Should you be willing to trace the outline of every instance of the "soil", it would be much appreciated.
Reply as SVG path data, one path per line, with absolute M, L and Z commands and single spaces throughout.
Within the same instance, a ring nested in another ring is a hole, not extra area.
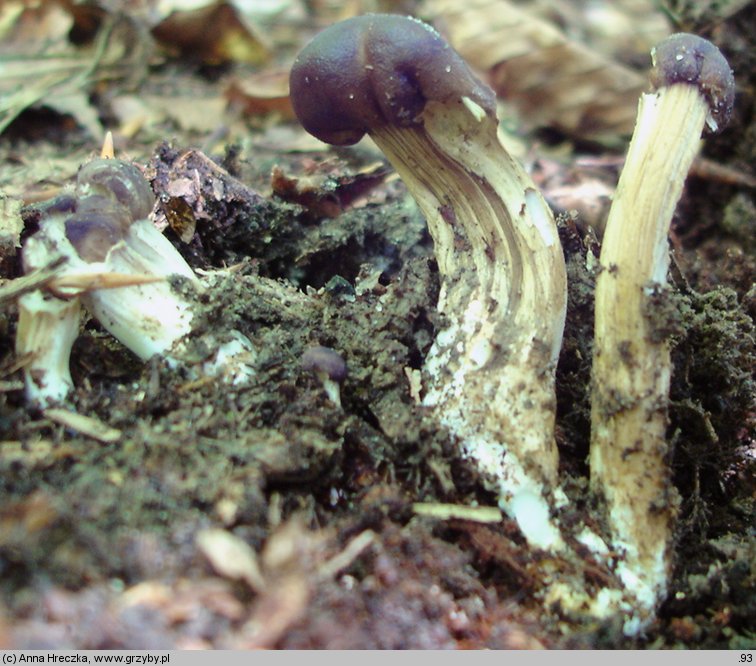
M 691 176 L 673 224 L 671 285 L 653 306 L 661 335 L 673 341 L 674 373 L 668 413 L 675 485 L 682 499 L 670 593 L 642 635 L 624 636 L 622 616 L 602 621 L 542 601 L 553 571 L 561 565 L 554 557 L 528 547 L 511 519 L 492 522 L 421 515 L 414 503 L 497 506 L 450 436 L 412 399 L 410 376 L 420 368 L 441 322 L 435 307 L 440 287 L 431 238 L 413 201 L 374 148 L 288 150 L 272 139 L 279 124 L 294 138 L 304 136 L 293 122 L 237 118 L 245 131 L 209 145 L 206 134 L 164 123 L 127 142 L 125 154 L 144 170 L 158 199 L 154 217 L 201 278 L 188 362 L 178 367 L 157 357 L 143 364 L 91 318 L 84 320 L 70 360 L 75 389 L 66 408 L 101 421 L 120 434 L 102 442 L 26 405 L 22 361 L 13 354 L 18 312 L 12 299 L 0 305 L 0 646 L 9 648 L 702 648 L 753 649 L 756 644 L 756 482 L 756 434 L 754 317 L 756 310 L 753 189 L 703 172 Z M 563 211 L 558 221 L 570 278 L 568 320 L 558 370 L 558 435 L 562 482 L 571 501 L 560 520 L 600 525 L 600 510 L 588 489 L 592 297 L 600 239 L 577 215 Z M 64 184 L 97 149 L 93 138 L 64 115 L 28 110 L 0 138 L 5 189 L 37 186 L 33 164 L 62 162 L 55 184 Z M 705 157 L 732 171 L 753 163 L 755 140 L 753 44 L 744 39 L 754 8 L 723 24 L 743 50 L 728 53 L 740 85 L 732 128 L 706 141 Z M 236 330 L 250 341 L 252 378 L 241 386 L 219 377 L 198 379 L 193 369 Z M 166 83 L 197 96 L 217 97 L 222 70 L 169 60 L 144 80 L 142 92 L 159 92 Z M 349 367 L 336 405 L 317 376 L 301 367 L 301 356 L 313 344 L 336 349 Z M 6 245 L 0 254 L 3 279 L 20 276 L 19 248 Z M 26 201 L 23 238 L 34 232 L 40 204 Z M 591 586 L 611 585 L 611 573 L 597 565 L 586 574 Z M 605 147 L 574 144 L 572 149 L 604 154 Z M 182 178 L 188 184 L 179 197 L 171 188 Z M 217 554 L 234 547 L 233 563 Z M 105 95 L 98 110 L 107 124 Z

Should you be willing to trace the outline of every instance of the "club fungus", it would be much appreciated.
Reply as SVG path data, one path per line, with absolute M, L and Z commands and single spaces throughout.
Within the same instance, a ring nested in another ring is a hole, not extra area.
M 66 398 L 72 385 L 68 364 L 71 346 L 78 332 L 80 303 L 110 332 L 143 361 L 157 354 L 175 361 L 181 355 L 177 343 L 192 330 L 193 302 L 173 284 L 177 276 L 196 288 L 200 284 L 192 270 L 174 247 L 147 218 L 153 207 L 154 197 L 147 181 L 133 164 L 113 159 L 96 159 L 79 170 L 73 198 L 65 194 L 66 206 L 50 205 L 42 209 L 39 230 L 25 241 L 22 254 L 25 273 L 61 259 L 65 261 L 54 284 L 45 291 L 38 290 L 19 298 L 20 316 L 16 345 L 18 354 L 31 354 L 25 369 L 28 400 L 44 407 Z M 203 370 L 210 374 L 231 373 L 233 382 L 247 374 L 241 358 L 249 354 L 249 341 L 231 330 L 231 341 L 215 349 L 215 358 L 207 361 Z
M 415 19 L 394 15 L 364 15 L 335 24 L 318 35 L 296 58 L 289 77 L 293 108 L 305 129 L 327 143 L 349 146 L 368 134 L 388 157 L 427 219 L 442 282 L 438 308 L 445 316 L 445 328 L 439 332 L 424 364 L 424 403 L 451 433 L 499 495 L 502 508 L 516 520 L 530 542 L 542 547 L 558 547 L 562 539 L 550 519 L 549 494 L 556 488 L 558 459 L 554 439 L 555 402 L 554 375 L 564 324 L 566 300 L 565 266 L 553 215 L 527 174 L 503 147 L 498 138 L 494 92 L 475 77 L 467 65 L 433 28 Z
M 667 233 L 689 169 L 698 150 L 702 130 L 718 131 L 727 123 L 734 100 L 734 76 L 720 51 L 710 42 L 689 34 L 675 34 L 653 49 L 652 82 L 657 91 L 641 96 L 635 129 L 607 222 L 600 258 L 601 268 L 596 287 L 591 446 L 590 451 L 591 487 L 605 498 L 614 550 L 625 554 L 617 574 L 643 605 L 652 606 L 664 595 L 671 566 L 672 536 L 678 501 L 670 479 L 670 451 L 665 437 L 671 368 L 669 343 L 655 324 L 649 301 L 663 290 L 669 265 Z
M 77 191 L 82 195 L 77 212 L 65 221 L 66 236 L 76 248 L 81 259 L 88 264 L 91 270 L 162 277 L 177 275 L 197 286 L 198 282 L 192 270 L 171 243 L 147 218 L 155 198 L 145 179 L 135 166 L 118 160 L 94 160 L 81 168 L 77 178 Z M 104 327 L 143 360 L 168 351 L 174 344 L 191 330 L 192 308 L 188 299 L 179 296 L 168 280 L 159 281 L 117 290 L 95 290 L 82 294 L 82 303 Z M 93 237 L 106 236 L 102 243 L 103 254 L 92 253 L 82 254 L 85 244 L 93 245 Z M 103 208 L 99 198 L 107 199 L 109 205 Z
M 336 406 L 341 407 L 340 386 L 347 376 L 347 365 L 341 355 L 333 349 L 323 346 L 314 346 L 307 349 L 303 354 L 300 360 L 301 367 L 305 370 L 313 373 L 320 381 L 329 398 Z

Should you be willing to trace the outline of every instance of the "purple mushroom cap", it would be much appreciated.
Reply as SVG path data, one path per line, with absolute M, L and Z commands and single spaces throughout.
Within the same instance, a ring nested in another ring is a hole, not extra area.
M 347 366 L 345 361 L 341 355 L 333 349 L 323 346 L 314 346 L 307 349 L 303 354 L 301 358 L 301 365 L 303 369 L 319 374 L 325 375 L 330 379 L 340 383 L 347 377 Z

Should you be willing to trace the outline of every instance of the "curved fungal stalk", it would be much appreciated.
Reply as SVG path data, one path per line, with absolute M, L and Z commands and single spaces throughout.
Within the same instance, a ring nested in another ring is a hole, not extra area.
M 439 332 L 424 365 L 424 403 L 457 439 L 462 449 L 498 492 L 502 508 L 515 519 L 530 542 L 545 549 L 561 546 L 561 536 L 551 521 L 548 496 L 557 486 L 557 454 L 554 438 L 555 403 L 554 374 L 563 331 L 566 302 L 566 276 L 562 251 L 552 213 L 524 169 L 506 152 L 498 138 L 494 92 L 475 78 L 466 64 L 432 28 L 412 18 L 390 15 L 366 15 L 335 24 L 316 37 L 298 56 L 291 71 L 290 86 L 294 109 L 304 128 L 321 140 L 338 145 L 354 144 L 367 132 L 396 168 L 427 219 L 442 280 L 438 309 L 445 315 L 446 327 Z
M 725 126 L 732 108 L 734 93 L 733 75 L 725 59 L 714 45 L 694 35 L 676 34 L 654 48 L 652 81 L 658 92 L 641 96 L 635 130 L 609 215 L 601 251 L 601 269 L 596 288 L 590 464 L 592 489 L 605 497 L 614 549 L 625 554 L 618 575 L 644 606 L 651 607 L 664 595 L 672 564 L 671 551 L 674 523 L 677 512 L 677 495 L 671 483 L 666 434 L 671 365 L 668 340 L 656 332 L 649 300 L 664 287 L 669 264 L 667 238 L 671 220 L 704 128 L 715 131 Z

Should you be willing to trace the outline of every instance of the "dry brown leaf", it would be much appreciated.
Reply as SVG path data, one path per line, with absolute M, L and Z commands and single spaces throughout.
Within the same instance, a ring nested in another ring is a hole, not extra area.
M 166 47 L 175 49 L 185 55 L 213 65 L 228 62 L 242 62 L 259 65 L 270 57 L 270 49 L 258 32 L 230 2 L 209 2 L 204 6 L 185 11 L 174 11 L 152 29 L 153 36 Z
M 40 53 L 53 45 L 65 42 L 73 22 L 72 18 L 58 3 L 42 3 L 34 4 L 17 0 L 11 0 L 0 5 L 0 38 L 4 52 L 20 54 Z
M 277 69 L 246 76 L 243 80 L 233 80 L 225 91 L 224 95 L 231 103 L 240 108 L 245 115 L 252 116 L 257 116 L 275 113 L 285 120 L 294 119 L 294 113 L 289 99 L 288 80 L 288 70 Z
M 167 118 L 182 130 L 208 133 L 216 129 L 223 121 L 223 116 L 227 102 L 221 97 L 200 98 L 193 96 L 141 94 L 137 96 L 123 97 L 116 102 L 114 109 L 124 127 L 132 127 L 137 130 L 146 125 L 154 126 Z M 135 134 L 132 128 L 131 135 Z
M 573 0 L 527 0 L 518 3 L 520 7 L 526 6 L 529 13 L 560 27 L 569 38 L 586 45 L 609 58 L 632 67 L 645 61 L 652 46 L 660 41 L 669 34 L 669 17 L 659 10 L 658 0 L 624 0 L 577 2 Z
M 471 65 L 484 73 L 498 95 L 515 105 L 529 124 L 555 127 L 571 135 L 592 140 L 616 140 L 617 135 L 631 134 L 634 125 L 639 95 L 647 88 L 646 77 L 605 57 L 583 45 L 570 40 L 552 24 L 532 16 L 505 0 L 472 0 L 463 4 L 453 0 L 427 0 L 423 11 Z
M 373 13 L 385 11 L 391 11 L 391 8 L 380 6 L 383 4 L 377 0 L 309 0 L 307 4 L 308 10 L 315 23 L 318 25 L 324 26 L 354 17 L 355 16 L 367 13 Z
M 97 113 L 90 103 L 89 97 L 95 84 L 103 80 L 121 79 L 125 77 L 138 78 L 145 67 L 147 46 L 138 25 L 129 16 L 118 14 L 103 21 L 93 43 L 77 47 L 68 40 L 74 21 L 72 14 L 57 3 L 22 3 L 22 10 L 18 11 L 18 3 L 14 2 L 0 8 L 0 132 L 4 131 L 19 114 L 31 106 L 46 106 L 66 115 L 70 115 L 94 136 L 99 137 L 102 133 Z
M 30 534 L 41 531 L 53 525 L 59 517 L 58 512 L 52 502 L 52 498 L 42 490 L 37 490 L 20 500 L 5 503 L 0 510 L 0 547 L 5 547 L 23 539 Z
M 276 165 L 271 171 L 271 187 L 274 194 L 285 201 L 296 203 L 307 209 L 312 216 L 319 218 L 324 217 L 335 218 L 347 209 L 363 207 L 369 203 L 385 200 L 385 192 L 376 191 L 393 174 L 382 161 L 368 165 L 356 173 L 344 173 L 332 164 L 322 162 L 313 164 L 304 173 L 296 176 L 289 175 Z

